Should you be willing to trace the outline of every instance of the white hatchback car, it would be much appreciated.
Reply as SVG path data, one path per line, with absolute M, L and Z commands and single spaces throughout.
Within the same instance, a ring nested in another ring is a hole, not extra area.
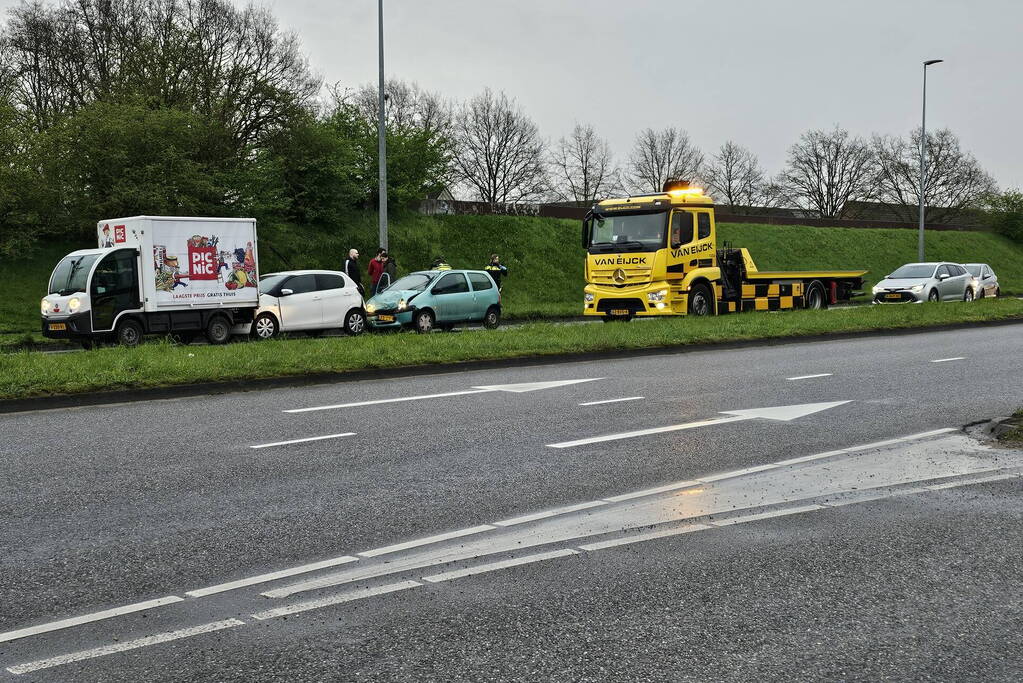
M 257 339 L 269 339 L 282 332 L 303 331 L 314 336 L 330 329 L 341 329 L 352 336 L 365 332 L 366 322 L 363 299 L 354 282 L 343 273 L 335 271 L 300 270 L 262 275 L 259 282 L 260 304 L 250 328 L 242 331 Z

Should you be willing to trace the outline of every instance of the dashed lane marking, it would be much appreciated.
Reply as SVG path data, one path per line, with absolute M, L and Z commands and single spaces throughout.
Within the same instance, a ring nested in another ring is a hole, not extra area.
M 800 376 L 786 378 L 787 381 L 793 381 L 810 379 L 826 377 L 832 376 L 832 373 L 823 373 L 819 374 L 816 374 Z
M 591 406 L 633 401 L 642 400 L 646 397 L 638 396 L 630 397 L 593 401 L 581 403 L 577 404 L 580 406 Z
M 309 572 L 357 561 L 358 557 L 348 556 L 342 556 L 322 561 L 246 578 L 191 591 L 185 593 L 187 597 L 197 598 L 241 588 Z
M 423 577 L 424 581 L 436 583 L 452 580 L 478 574 L 496 571 L 512 567 L 563 557 L 580 554 L 575 549 L 566 548 L 558 550 L 524 556 L 522 557 L 479 565 Z
M 929 361 L 932 363 L 941 363 L 958 361 L 965 360 L 965 357 L 953 357 L 949 358 L 937 359 Z
M 266 620 L 353 601 L 375 596 L 413 588 L 423 585 L 416 581 L 408 580 L 397 583 L 381 586 L 350 591 L 318 599 L 295 603 L 277 608 L 268 610 L 250 615 L 257 620 Z
M 165 605 L 183 601 L 181 597 L 172 595 L 161 598 L 122 606 L 102 611 L 38 625 L 4 633 L 0 633 L 0 643 L 7 642 L 30 636 L 41 634 L 114 617 L 146 610 Z
M 353 436 L 357 433 L 352 432 L 344 433 L 304 438 L 278 442 L 250 446 L 251 449 L 261 449 L 310 442 Z
M 485 524 L 477 526 L 436 535 L 393 545 L 357 553 L 360 557 L 372 557 L 397 552 L 408 549 L 431 544 L 454 538 L 475 534 L 494 529 L 492 525 Z

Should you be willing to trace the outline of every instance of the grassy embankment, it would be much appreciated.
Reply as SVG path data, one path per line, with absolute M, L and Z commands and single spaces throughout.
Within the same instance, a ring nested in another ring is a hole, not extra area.
M 133 349 L 106 347 L 92 352 L 56 355 L 27 352 L 0 354 L 0 399 L 67 393 L 301 375 L 324 372 L 342 372 L 368 368 L 389 368 L 463 361 L 586 352 L 617 351 L 752 339 L 762 339 L 883 329 L 895 329 L 1023 317 L 1023 300 L 1004 299 L 939 305 L 886 307 L 861 307 L 823 312 L 803 311 L 735 315 L 718 318 L 671 318 L 642 323 L 567 325 L 535 323 L 497 331 L 422 335 L 412 333 L 238 343 L 224 346 L 177 346 L 164 342 L 143 345 Z
M 1004 443 L 1011 446 L 1023 447 L 1023 407 L 1012 415 L 1008 423 L 1012 428 L 1005 432 L 998 438 Z
M 506 319 L 580 315 L 583 259 L 578 243 L 580 226 L 577 221 L 521 217 L 475 216 L 430 217 L 406 214 L 396 217 L 391 224 L 391 250 L 398 260 L 400 272 L 426 267 L 435 255 L 442 255 L 455 267 L 482 267 L 491 252 L 498 252 L 510 269 L 504 297 Z M 760 269 L 868 269 L 868 287 L 900 264 L 916 259 L 916 232 L 911 230 L 863 230 L 739 224 L 721 224 L 718 239 L 749 248 Z M 333 232 L 302 230 L 292 227 L 260 226 L 262 272 L 289 268 L 339 268 L 350 245 L 361 249 L 364 268 L 376 242 L 375 213 L 356 214 Z M 90 244 L 58 244 L 38 250 L 23 260 L 0 262 L 0 348 L 40 340 L 38 304 L 55 261 L 74 248 L 94 246 Z M 930 232 L 927 237 L 929 259 L 988 262 L 996 269 L 1004 292 L 1023 293 L 1023 246 L 988 233 Z

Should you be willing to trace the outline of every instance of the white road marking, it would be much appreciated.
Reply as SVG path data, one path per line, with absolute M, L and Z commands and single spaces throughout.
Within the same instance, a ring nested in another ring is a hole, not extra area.
M 492 523 L 496 526 L 506 527 L 561 515 L 606 504 L 606 500 L 597 500 L 535 513 Z
M 168 632 L 124 642 L 76 652 L 51 658 L 14 666 L 6 668 L 9 672 L 18 675 L 126 651 L 189 637 L 213 632 L 245 624 L 242 620 L 232 618 L 225 620 L 206 624 L 176 631 Z
M 832 376 L 832 373 L 822 373 L 820 374 L 815 374 L 802 376 L 790 377 L 786 378 L 787 381 L 793 381 L 809 379 L 825 377 Z
M 1021 477 L 1021 472 L 1008 472 L 975 479 L 965 480 L 958 480 L 925 486 L 926 490 L 934 491 L 959 487 L 973 484 L 986 483 Z
M 357 407 L 433 399 L 492 392 L 501 392 L 522 393 L 554 388 L 588 382 L 597 381 L 604 378 L 588 378 L 590 379 L 561 380 L 499 385 L 479 386 L 467 390 L 426 395 L 364 401 L 287 410 L 282 411 L 289 414 Z
M 486 524 L 428 537 L 393 545 L 357 553 L 361 557 L 372 557 L 397 552 L 408 549 L 431 544 L 454 538 L 475 534 L 494 529 L 492 525 Z
M 357 561 L 358 558 L 350 556 L 343 556 L 335 558 L 251 577 L 191 591 L 186 592 L 185 595 L 193 598 L 197 598 L 271 581 L 317 570 Z
M 661 486 L 609 497 L 602 499 L 611 502 L 619 502 L 636 498 L 648 496 L 679 489 L 687 488 L 700 485 L 701 482 L 694 480 L 677 482 Z
M 356 590 L 325 597 L 319 599 L 301 602 L 257 613 L 250 615 L 257 620 L 266 620 L 353 601 L 361 599 L 408 589 L 423 585 L 416 581 L 409 580 L 393 584 Z
M 593 551 L 656 539 L 678 535 L 709 529 L 710 527 L 704 524 L 690 524 L 685 526 L 629 536 L 615 539 L 582 545 L 579 546 L 580 550 Z
M 251 449 L 260 449 L 288 445 L 309 442 L 353 436 L 356 434 L 352 432 L 304 438 L 286 441 L 250 446 Z
M 768 464 L 735 470 L 713 475 L 709 475 L 704 477 L 700 477 L 697 481 L 700 483 L 707 483 L 720 480 L 740 477 L 749 474 L 778 468 L 778 465 L 771 463 Z
M 760 513 L 724 519 L 717 519 L 706 523 L 711 526 L 724 526 L 737 524 L 771 518 L 796 514 L 824 509 L 825 506 L 814 504 L 809 505 L 778 509 Z
M 36 635 L 122 615 L 146 610 L 165 605 L 183 601 L 183 598 L 174 595 L 119 607 L 84 615 L 38 625 L 4 633 L 0 633 L 0 643 L 7 642 L 30 636 Z
M 459 391 L 419 396 L 374 400 L 296 409 L 285 410 L 282 412 L 292 414 L 366 406 L 424 400 L 466 395 L 484 393 L 493 391 L 489 389 L 474 389 Z
M 546 447 L 562 449 L 610 441 L 629 439 L 656 434 L 672 432 L 750 419 L 742 416 L 730 416 L 709 419 L 685 424 L 667 426 L 587 438 L 571 441 L 548 444 Z
M 485 564 L 423 577 L 423 580 L 433 583 L 441 582 L 478 574 L 495 571 L 511 567 L 562 557 L 580 554 L 574 549 L 563 549 L 542 553 L 534 554 L 502 561 Z
M 934 363 L 941 363 L 965 360 L 965 357 L 951 357 L 953 358 L 948 358 L 932 360 L 929 362 Z
M 577 405 L 582 406 L 591 406 L 633 401 L 645 399 L 641 396 L 636 396 L 634 397 L 629 397 L 613 399 L 595 401 L 580 403 Z
M 919 440 L 952 432 L 959 431 L 954 428 L 943 428 L 887 440 L 840 449 L 817 454 L 799 457 L 777 462 L 776 465 L 780 466 L 794 464 L 866 450 L 912 441 Z

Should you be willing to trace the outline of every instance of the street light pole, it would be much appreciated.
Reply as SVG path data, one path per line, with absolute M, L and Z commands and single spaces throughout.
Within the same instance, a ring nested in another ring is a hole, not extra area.
M 926 88 L 927 66 L 944 61 L 939 59 L 924 61 L 923 66 L 923 83 L 922 116 L 920 143 L 920 156 L 919 211 L 918 250 L 918 261 L 923 262 L 925 258 L 924 247 L 925 201 L 926 163 Z
M 385 105 L 386 99 L 385 90 L 384 53 L 383 4 L 383 0 L 378 0 L 379 75 L 378 96 L 378 128 L 379 202 L 379 247 L 388 249 L 387 187 L 386 133 L 385 114 Z

